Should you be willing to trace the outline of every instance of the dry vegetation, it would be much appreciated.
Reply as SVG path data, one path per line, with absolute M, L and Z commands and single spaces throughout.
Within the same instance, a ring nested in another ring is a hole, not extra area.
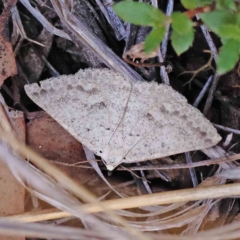
M 1 193 L 0 216 L 0 231 L 1 239 L 10 239 L 6 235 L 15 236 L 14 239 L 34 238 L 59 239 L 185 239 L 240 239 L 239 214 L 239 206 L 240 186 L 239 182 L 240 170 L 238 160 L 240 156 L 238 143 L 239 127 L 239 73 L 238 68 L 224 76 L 217 76 L 212 69 L 206 70 L 205 65 L 210 56 L 202 51 L 210 48 L 214 60 L 217 56 L 218 39 L 212 40 L 210 33 L 204 27 L 196 29 L 196 39 L 193 47 L 186 53 L 177 58 L 169 45 L 167 36 L 160 50 L 152 54 L 151 59 L 130 50 L 133 45 L 143 42 L 150 28 L 125 25 L 114 15 L 110 5 L 103 5 L 107 1 L 75 0 L 34 0 L 4 0 L 2 6 L 2 13 L 0 17 L 0 46 L 1 83 L 0 114 L 0 135 L 2 139 L 0 143 L 0 189 Z M 212 148 L 142 163 L 120 166 L 109 175 L 101 161 L 86 149 L 49 116 L 28 99 L 23 89 L 24 84 L 35 82 L 49 77 L 75 73 L 78 69 L 90 67 L 97 68 L 106 66 L 121 73 L 133 81 L 151 80 L 167 83 L 187 97 L 194 106 L 199 108 L 209 120 L 215 124 L 224 140 L 217 146 Z M 144 58 L 148 65 L 135 61 L 133 68 L 121 59 L 124 47 L 125 59 L 129 54 L 133 58 Z M 186 74 L 179 76 L 182 71 L 205 70 L 199 72 L 191 82 L 191 90 L 185 83 L 192 77 Z M 167 55 L 172 63 L 172 72 L 168 73 L 165 66 L 157 67 Z M 168 0 L 166 4 L 159 3 L 159 7 L 166 9 L 170 15 L 173 1 Z M 181 9 L 180 4 L 176 1 L 174 8 Z M 151 1 L 155 6 L 157 1 Z

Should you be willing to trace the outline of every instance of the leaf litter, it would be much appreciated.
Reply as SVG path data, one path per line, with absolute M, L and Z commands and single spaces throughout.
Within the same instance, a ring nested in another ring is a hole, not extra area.
M 8 78 L 10 76 L 17 74 L 17 69 L 15 57 L 13 52 L 12 47 L 10 40 L 9 23 L 8 21 L 11 14 L 11 8 L 16 4 L 17 0 L 8 0 L 10 1 L 6 1 L 4 5 L 5 5 L 2 13 L 0 16 L 0 47 L 0 63 L 1 67 L 0 78 L 0 86 L 3 84 L 4 80 Z
M 221 212 L 219 202 L 221 199 L 212 200 L 210 199 L 191 202 L 173 203 L 166 206 L 153 205 L 148 208 L 146 206 L 133 210 L 119 210 L 115 212 L 120 215 L 129 217 L 123 226 L 127 224 L 142 231 L 162 231 L 168 229 L 172 229 L 169 233 L 181 234 L 185 237 L 179 237 L 160 234 L 156 235 L 142 235 L 139 233 L 142 238 L 160 239 L 205 239 L 207 235 L 213 239 L 230 239 L 231 235 L 228 231 L 231 231 L 232 237 L 239 232 L 238 228 L 235 224 L 225 226 L 224 220 L 221 227 L 215 230 L 201 232 L 204 221 L 209 221 L 208 215 L 215 206 L 215 210 L 220 216 Z M 14 153 L 5 145 L 1 143 L 2 153 L 12 168 L 15 175 L 23 184 L 32 183 L 32 185 L 27 185 L 30 191 L 47 201 L 57 208 L 64 210 L 81 219 L 86 222 L 86 214 L 73 206 L 71 203 L 81 204 L 73 196 L 72 194 L 79 196 L 80 191 L 76 194 L 76 189 L 69 188 L 67 179 L 61 180 L 55 175 L 53 180 L 46 173 L 51 174 L 46 169 L 42 172 L 23 160 L 18 154 Z M 40 11 L 36 10 L 27 0 L 21 0 L 25 7 L 49 30 L 53 33 L 66 39 L 70 39 L 70 32 L 72 40 L 77 43 L 82 42 L 91 47 L 93 52 L 98 53 L 107 65 L 116 70 L 120 71 L 125 76 L 130 79 L 142 79 L 134 71 L 129 68 L 108 50 L 104 52 L 105 46 L 102 44 L 97 44 L 92 40 L 96 38 L 90 38 L 91 34 L 87 32 L 82 32 L 79 27 L 81 23 L 77 21 L 73 13 L 70 12 L 68 6 L 62 1 L 57 2 L 51 1 L 53 7 L 65 26 L 64 31 L 58 29 L 51 24 Z M 97 214 L 101 219 L 100 221 L 88 213 L 87 219 L 96 223 L 96 229 L 90 224 L 91 231 L 78 233 L 83 237 L 89 234 L 88 237 L 100 236 L 105 239 L 119 236 L 120 239 L 132 239 L 132 237 L 126 236 L 126 232 L 122 232 L 121 229 L 113 228 L 114 222 L 110 220 L 108 215 Z M 232 170 L 237 173 L 238 166 L 236 162 L 230 163 L 226 161 L 219 164 L 217 171 L 210 173 L 202 182 L 198 188 L 205 186 L 223 185 L 227 183 Z M 205 151 L 205 154 L 210 158 L 224 158 L 228 159 L 228 153 L 223 149 L 219 147 Z M 112 177 L 104 176 L 114 189 L 114 185 L 120 184 L 122 181 L 117 180 L 115 184 L 111 184 L 114 173 Z M 131 194 L 125 194 L 126 188 L 121 188 L 117 191 L 126 198 Z M 235 182 L 239 178 L 234 174 L 231 181 Z M 19 153 L 24 156 L 23 152 L 28 150 L 18 150 Z M 100 230 L 106 228 L 107 236 Z M 100 164 L 98 170 L 103 171 L 103 166 Z M 146 173 L 137 179 L 146 178 Z M 14 139 L 10 138 L 13 141 L 8 144 L 17 143 Z M 15 168 L 20 164 L 25 167 Z M 40 167 L 35 161 L 33 165 Z M 96 160 L 95 159 L 93 163 L 96 167 Z M 54 237 L 61 238 L 59 234 Z M 236 205 L 234 201 L 230 205 Z M 46 237 L 51 235 L 47 232 Z M 69 233 L 67 228 L 65 233 Z M 151 182 L 148 186 L 152 187 Z M 112 196 L 106 196 L 107 199 Z M 73 4 L 73 1 L 68 4 Z M 132 194 L 137 195 L 137 192 Z M 72 235 L 74 240 L 74 233 Z M 100 45 L 103 49 L 99 48 Z M 205 198 L 209 198 L 210 195 Z

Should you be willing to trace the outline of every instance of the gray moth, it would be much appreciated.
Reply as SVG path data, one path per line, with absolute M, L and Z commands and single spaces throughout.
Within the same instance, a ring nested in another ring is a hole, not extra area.
M 129 80 L 118 73 L 107 69 L 88 69 L 86 70 L 81 70 L 74 75 L 65 75 L 40 82 L 40 86 L 35 83 L 29 85 L 25 85 L 25 90 L 28 96 L 51 116 L 71 134 L 79 141 L 100 157 L 105 164 L 108 170 L 112 170 L 123 162 L 126 163 L 131 163 L 155 159 L 184 152 L 208 148 L 218 143 L 221 139 L 213 125 L 205 118 L 199 110 L 188 104 L 186 98 L 174 90 L 169 86 L 152 82 L 141 82 L 133 83 Z

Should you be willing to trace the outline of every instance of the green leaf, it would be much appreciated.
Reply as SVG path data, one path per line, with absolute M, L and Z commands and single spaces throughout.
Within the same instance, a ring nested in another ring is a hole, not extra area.
M 219 29 L 219 36 L 222 38 L 227 39 L 231 39 L 240 40 L 240 29 L 237 25 L 227 24 L 222 26 Z
M 159 27 L 154 29 L 153 29 L 147 37 L 146 36 L 145 43 L 145 51 L 147 54 L 153 51 L 158 47 L 162 40 L 163 40 L 166 29 L 165 27 Z
M 217 9 L 225 9 L 236 10 L 236 6 L 233 0 L 217 0 Z
M 230 39 L 229 40 L 225 42 L 220 51 L 219 56 L 217 62 L 217 70 L 218 74 L 223 74 L 233 69 L 239 58 L 239 56 L 240 42 L 236 40 Z
M 228 43 L 229 39 L 223 38 L 221 38 L 222 45 L 224 45 L 227 41 Z
M 216 33 L 219 34 L 220 32 L 220 27 L 227 24 L 233 24 L 233 25 L 237 23 L 237 16 L 227 11 L 217 10 L 215 11 L 201 14 L 201 18 L 206 25 L 212 30 Z
M 172 17 L 172 27 L 177 33 L 181 35 L 182 34 L 186 33 L 192 29 L 193 27 L 193 22 L 188 18 L 186 14 L 178 12 L 174 12 L 171 17 Z
M 165 25 L 167 20 L 168 19 L 166 15 L 156 8 L 148 4 L 141 2 L 125 1 L 121 1 L 123 2 L 118 3 L 113 6 L 113 8 L 117 15 L 125 21 L 126 21 L 133 24 L 144 26 L 149 26 L 156 27 L 160 25 Z
M 187 9 L 193 9 L 197 7 L 196 2 L 197 1 L 191 0 L 181 0 L 182 5 Z
M 179 55 L 189 49 L 190 45 L 191 47 L 194 39 L 194 32 L 192 28 L 190 31 L 184 34 L 179 34 L 175 31 L 173 30 L 171 37 L 172 43 L 172 45 L 177 54 Z
M 181 0 L 182 5 L 187 9 L 194 9 L 198 7 L 201 7 L 212 4 L 214 0 Z

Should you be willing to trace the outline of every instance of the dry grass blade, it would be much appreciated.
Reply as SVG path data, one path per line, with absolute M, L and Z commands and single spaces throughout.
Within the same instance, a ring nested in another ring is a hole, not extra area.
M 240 186 L 239 182 L 234 184 L 222 185 L 219 186 L 201 187 L 193 189 L 192 188 L 188 189 L 171 191 L 167 192 L 157 193 L 149 195 L 145 195 L 120 199 L 111 200 L 103 201 L 102 203 L 112 210 L 127 209 L 146 206 L 157 205 L 162 205 L 181 202 L 187 202 L 200 200 L 213 199 L 232 197 L 240 195 Z M 45 210 L 39 214 L 43 216 L 42 219 L 35 216 L 37 221 L 47 220 L 46 216 L 52 217 L 51 219 L 70 216 L 68 213 L 64 213 L 56 212 L 56 210 L 51 210 L 49 211 Z M 82 206 L 86 211 L 91 213 L 104 211 L 101 207 L 94 203 L 92 204 L 86 204 Z M 33 217 L 28 213 L 25 219 L 25 215 L 17 216 L 16 215 L 16 219 L 23 221 L 35 221 L 34 217 Z M 47 211 L 47 213 L 44 212 Z
M 100 238 L 103 239 L 111 239 L 108 234 L 107 232 L 99 231 L 92 231 L 69 227 L 60 226 L 56 226 L 48 224 L 39 224 L 33 223 L 35 224 L 29 223 L 31 224 L 22 223 L 11 221 L 5 220 L 7 219 L 1 220 L 0 218 L 0 234 L 8 236 L 10 231 L 11 232 L 11 236 L 16 236 L 14 237 L 20 236 L 27 237 L 40 238 L 44 238 L 65 239 L 69 239 L 69 235 L 71 240 L 72 239 L 76 239 L 76 240 L 81 238 L 83 240 Z

